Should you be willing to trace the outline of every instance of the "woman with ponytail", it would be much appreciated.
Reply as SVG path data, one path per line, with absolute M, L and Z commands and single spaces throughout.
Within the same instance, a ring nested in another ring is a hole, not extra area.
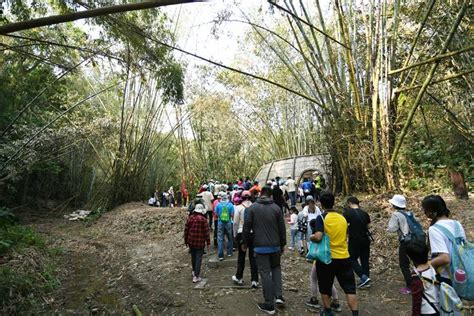
M 448 270 L 451 262 L 452 250 L 452 243 L 446 235 L 444 231 L 447 230 L 454 236 L 458 226 L 459 233 L 462 237 L 466 238 L 465 232 L 461 224 L 457 221 L 449 218 L 450 212 L 441 196 L 437 195 L 429 195 L 424 198 L 422 202 L 422 208 L 426 216 L 431 219 L 431 224 L 429 230 L 428 229 L 429 242 L 432 255 L 432 259 L 430 263 L 435 269 L 439 275 L 441 281 L 445 282 L 451 285 L 451 279 Z

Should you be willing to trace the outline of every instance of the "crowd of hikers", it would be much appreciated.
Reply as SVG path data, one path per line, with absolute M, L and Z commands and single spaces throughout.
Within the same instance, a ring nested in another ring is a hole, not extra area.
M 168 190 L 161 191 L 158 189 L 152 194 L 148 200 L 148 205 L 158 207 L 179 207 L 186 206 L 188 202 L 189 198 L 189 194 L 183 182 L 180 188 L 176 193 L 172 185 Z
M 268 314 L 275 314 L 275 306 L 285 306 L 282 289 L 281 266 L 281 255 L 286 251 L 296 251 L 310 263 L 309 280 L 311 295 L 305 303 L 309 308 L 320 309 L 320 315 L 330 315 L 342 311 L 334 279 L 338 282 L 344 293 L 352 315 L 359 315 L 356 289 L 370 289 L 370 249 L 373 239 L 370 229 L 371 220 L 369 214 L 361 208 L 357 197 L 348 197 L 343 211 L 336 210 L 334 195 L 324 190 L 324 180 L 320 174 L 315 174 L 298 184 L 291 176 L 286 179 L 274 178 L 263 186 L 256 181 L 240 179 L 234 183 L 221 183 L 213 180 L 201 185 L 195 199 L 188 205 L 189 216 L 185 226 L 184 239 L 190 250 L 192 261 L 192 282 L 201 282 L 201 262 L 204 254 L 210 251 L 211 235 L 220 261 L 225 260 L 225 255 L 232 258 L 234 250 L 238 252 L 236 272 L 231 279 L 237 285 L 244 285 L 245 260 L 248 253 L 251 274 L 250 284 L 252 288 L 262 287 L 264 302 L 256 305 L 260 310 Z M 401 294 L 412 295 L 412 315 L 462 315 L 462 299 L 474 300 L 473 272 L 474 266 L 472 244 L 468 243 L 462 225 L 449 217 L 450 213 L 444 200 L 439 195 L 428 195 L 422 202 L 422 209 L 431 222 L 427 235 L 408 207 L 404 195 L 394 195 L 389 201 L 393 208 L 393 213 L 388 223 L 387 231 L 399 234 L 399 265 L 406 285 L 399 290 Z M 286 220 L 290 227 L 290 242 L 287 248 Z M 431 260 L 427 257 L 431 249 Z

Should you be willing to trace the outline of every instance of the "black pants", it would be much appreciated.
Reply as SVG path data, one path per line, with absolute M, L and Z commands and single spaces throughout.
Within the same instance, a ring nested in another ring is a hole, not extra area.
M 243 278 L 243 274 L 245 267 L 245 261 L 246 253 L 248 252 L 249 259 L 251 272 L 251 281 L 255 281 L 258 282 L 258 270 L 255 256 L 253 246 L 252 244 L 247 244 L 248 248 L 246 252 L 243 251 L 241 246 L 242 244 L 242 234 L 238 233 L 236 238 L 236 245 L 238 248 L 238 259 L 236 276 L 239 280 Z
M 354 271 L 360 278 L 365 274 L 368 278 L 370 275 L 369 267 L 370 247 L 370 241 L 357 241 L 349 242 L 349 250 L 352 267 Z M 358 262 L 360 258 L 360 263 Z
M 190 251 L 191 252 L 192 268 L 196 277 L 199 277 L 200 275 L 201 266 L 204 249 L 197 249 L 191 248 Z
M 402 241 L 400 242 L 399 251 L 399 265 L 405 281 L 407 287 L 409 288 L 411 284 L 411 278 L 410 263 L 409 259 L 406 254 L 406 249 L 407 243 L 406 243 Z
M 214 241 L 214 245 L 216 248 L 218 244 L 217 241 L 217 230 L 218 220 L 214 220 L 214 235 L 213 237 Z
M 266 306 L 274 307 L 274 303 L 275 297 L 282 296 L 282 284 L 280 259 L 281 253 L 277 252 L 278 253 L 262 254 L 256 254 L 257 265 L 260 276 Z
M 213 212 L 211 211 L 207 211 L 207 213 L 209 224 L 209 228 L 212 229 L 213 217 Z

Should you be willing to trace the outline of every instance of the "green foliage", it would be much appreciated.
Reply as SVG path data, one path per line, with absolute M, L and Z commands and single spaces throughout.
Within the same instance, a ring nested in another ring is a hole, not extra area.
M 31 246 L 43 249 L 45 248 L 44 242 L 31 228 L 17 224 L 17 220 L 15 216 L 9 212 L 5 207 L 0 210 L 0 256 L 12 250 L 16 250 L 17 251 L 27 247 Z
M 35 307 L 39 305 L 42 301 L 42 297 L 58 286 L 59 282 L 56 276 L 54 264 L 50 260 L 49 256 L 60 254 L 55 250 L 47 251 L 45 244 L 42 238 L 29 227 L 18 225 L 16 217 L 6 208 L 0 208 L 0 257 L 4 263 L 0 267 L 0 314 L 15 314 L 25 312 L 32 313 Z
M 14 225 L 14 224 L 18 223 L 18 219 L 8 208 L 4 207 L 0 207 L 0 226 L 1 228 Z
M 0 267 L 0 312 L 3 314 L 19 314 L 26 313 L 30 314 L 34 312 L 36 308 L 43 303 L 42 298 L 56 288 L 59 284 L 59 280 L 55 275 L 55 265 L 45 259 L 43 262 L 39 263 L 37 267 L 28 271 L 22 271 L 6 266 Z

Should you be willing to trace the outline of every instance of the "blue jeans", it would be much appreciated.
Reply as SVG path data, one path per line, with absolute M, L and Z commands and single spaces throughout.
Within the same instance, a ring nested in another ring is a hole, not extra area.
M 295 191 L 293 192 L 288 192 L 289 197 L 291 202 L 291 206 L 296 206 L 296 193 Z
M 298 236 L 298 232 L 300 232 L 296 229 L 292 229 L 290 230 L 291 236 L 291 240 L 290 245 L 293 249 L 297 244 L 299 244 L 297 236 Z
M 230 222 L 230 221 L 226 223 L 219 221 L 218 224 L 217 232 L 218 252 L 218 257 L 223 259 L 224 255 L 224 250 L 225 234 L 227 237 L 227 253 L 228 255 L 232 255 L 233 251 L 233 234 L 232 236 L 233 229 L 232 222 Z

